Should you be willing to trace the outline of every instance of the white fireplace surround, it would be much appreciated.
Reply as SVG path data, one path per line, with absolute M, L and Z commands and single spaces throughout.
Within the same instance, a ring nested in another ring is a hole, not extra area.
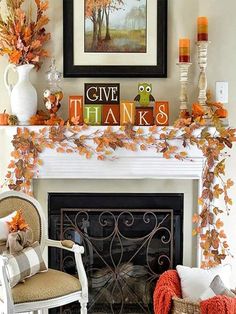
M 41 179 L 106 179 L 159 179 L 175 180 L 177 179 L 198 180 L 198 195 L 201 195 L 202 175 L 204 163 L 204 158 L 201 151 L 194 146 L 191 146 L 187 148 L 189 158 L 182 161 L 175 159 L 164 159 L 162 154 L 157 153 L 153 150 L 133 152 L 119 149 L 113 153 L 118 158 L 113 161 L 98 161 L 95 157 L 89 160 L 76 154 L 57 153 L 56 150 L 47 149 L 42 153 L 40 157 L 43 163 L 34 179 L 34 180 Z M 8 156 L 7 163 L 10 158 L 10 153 L 13 149 L 11 141 L 18 128 L 15 127 L 0 128 L 0 134 L 3 138 L 9 153 L 4 156 Z M 172 144 L 179 147 L 181 151 L 187 150 L 182 146 L 182 141 L 176 141 Z M 198 247 L 196 264 L 200 264 L 200 251 Z M 36 131 L 43 127 L 27 127 Z M 102 129 L 105 127 L 98 127 L 97 128 Z M 90 128 L 86 132 L 90 133 Z M 147 129 L 143 129 L 147 132 Z

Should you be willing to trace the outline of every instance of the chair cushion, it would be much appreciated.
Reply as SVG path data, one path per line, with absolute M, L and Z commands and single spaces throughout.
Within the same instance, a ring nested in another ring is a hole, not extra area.
M 30 302 L 34 302 L 52 299 L 56 298 L 76 292 L 81 291 L 81 285 L 78 279 L 68 274 L 55 270 L 49 269 L 48 272 L 43 273 L 39 273 L 27 279 L 24 283 L 20 283 L 13 288 L 12 287 L 12 291 L 13 299 L 15 304 Z M 3 301 L 2 292 L 1 292 L 0 297 Z

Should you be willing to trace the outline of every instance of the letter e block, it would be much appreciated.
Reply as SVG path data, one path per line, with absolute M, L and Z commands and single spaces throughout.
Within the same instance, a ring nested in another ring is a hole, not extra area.
M 103 105 L 102 110 L 102 125 L 119 125 L 120 123 L 120 105 Z
M 121 125 L 132 124 L 134 125 L 135 121 L 135 106 L 134 102 L 122 102 L 120 106 L 120 123 Z
M 84 123 L 90 125 L 101 125 L 102 119 L 102 107 L 99 105 L 85 105 L 84 108 Z
M 148 107 L 149 108 L 143 107 L 138 107 L 140 108 L 136 108 L 136 121 L 135 125 L 140 126 L 152 126 L 154 124 L 153 109 L 154 108 Z
M 155 102 L 154 109 L 154 120 L 156 125 L 159 126 L 168 126 L 169 124 L 169 103 L 165 101 L 157 101 L 159 102 Z
M 83 124 L 83 96 L 69 96 L 69 119 L 71 122 L 73 117 L 74 118 L 77 120 L 78 124 Z

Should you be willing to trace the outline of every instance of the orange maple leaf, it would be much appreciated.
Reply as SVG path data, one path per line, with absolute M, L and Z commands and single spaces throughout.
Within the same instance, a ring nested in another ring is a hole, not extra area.
M 14 216 L 10 222 L 7 222 L 10 234 L 11 233 L 19 231 L 24 231 L 29 228 L 29 226 L 26 222 L 23 217 L 22 210 L 18 210 L 15 216 Z

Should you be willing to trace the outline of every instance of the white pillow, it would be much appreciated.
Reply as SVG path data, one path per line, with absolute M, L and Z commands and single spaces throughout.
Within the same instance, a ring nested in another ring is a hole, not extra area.
M 6 242 L 8 237 L 9 231 L 8 225 L 7 222 L 11 222 L 12 218 L 17 214 L 17 211 L 15 211 L 9 215 L 2 218 L 0 218 L 0 242 Z
M 198 268 L 192 268 L 178 265 L 176 268 L 179 276 L 180 277 L 182 293 L 183 298 L 187 298 L 193 301 L 198 301 L 203 294 L 209 287 L 212 281 L 216 275 L 219 275 L 223 282 L 226 287 L 230 289 L 231 266 L 229 265 L 222 266 L 222 265 L 206 270 Z

